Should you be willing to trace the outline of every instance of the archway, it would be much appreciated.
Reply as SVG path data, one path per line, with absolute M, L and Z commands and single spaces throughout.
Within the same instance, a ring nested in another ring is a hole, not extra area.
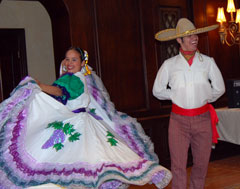
M 59 70 L 61 61 L 63 58 L 65 54 L 66 49 L 70 47 L 72 43 L 71 44 L 70 29 L 70 24 L 68 11 L 66 6 L 63 0 L 24 0 L 27 1 L 38 1 L 44 6 L 48 13 L 51 19 L 52 24 L 53 40 L 54 55 L 55 63 L 56 77 L 60 76 L 59 75 Z M 22 1 L 20 0 L 14 0 L 17 1 Z

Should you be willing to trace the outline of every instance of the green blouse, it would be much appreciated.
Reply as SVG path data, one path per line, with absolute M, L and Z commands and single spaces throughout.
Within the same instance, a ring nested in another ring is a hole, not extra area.
M 66 104 L 67 100 L 71 100 L 75 99 L 81 95 L 83 92 L 84 94 L 84 84 L 79 77 L 78 77 L 73 74 L 67 73 L 62 76 L 53 83 L 53 86 L 57 86 L 62 89 L 63 96 L 57 97 L 55 98 L 60 101 L 64 104 Z

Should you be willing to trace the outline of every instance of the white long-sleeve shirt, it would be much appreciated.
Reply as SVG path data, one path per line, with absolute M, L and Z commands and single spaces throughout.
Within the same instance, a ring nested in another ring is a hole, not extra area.
M 165 61 L 159 70 L 156 77 L 153 88 L 153 95 L 157 98 L 161 100 L 171 100 L 172 102 L 180 107 L 187 109 L 199 108 L 207 103 L 215 102 L 225 91 L 225 87 L 223 79 L 221 73 L 216 64 L 213 58 L 207 56 L 196 52 L 191 67 L 181 53 Z M 166 88 L 168 84 L 170 88 Z

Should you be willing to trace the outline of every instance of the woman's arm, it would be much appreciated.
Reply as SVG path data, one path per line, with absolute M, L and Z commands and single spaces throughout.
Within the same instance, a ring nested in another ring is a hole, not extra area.
M 37 83 L 43 92 L 45 92 L 51 95 L 58 96 L 62 96 L 62 90 L 59 88 L 58 87 L 45 84 L 41 83 L 40 81 L 36 80 Z

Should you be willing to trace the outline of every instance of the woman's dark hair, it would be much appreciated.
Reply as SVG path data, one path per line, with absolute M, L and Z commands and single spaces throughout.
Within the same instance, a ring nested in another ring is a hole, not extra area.
M 86 60 L 85 59 L 85 55 L 84 50 L 78 47 L 70 47 L 69 50 L 73 50 L 77 51 L 80 55 L 81 62 L 82 61 Z

